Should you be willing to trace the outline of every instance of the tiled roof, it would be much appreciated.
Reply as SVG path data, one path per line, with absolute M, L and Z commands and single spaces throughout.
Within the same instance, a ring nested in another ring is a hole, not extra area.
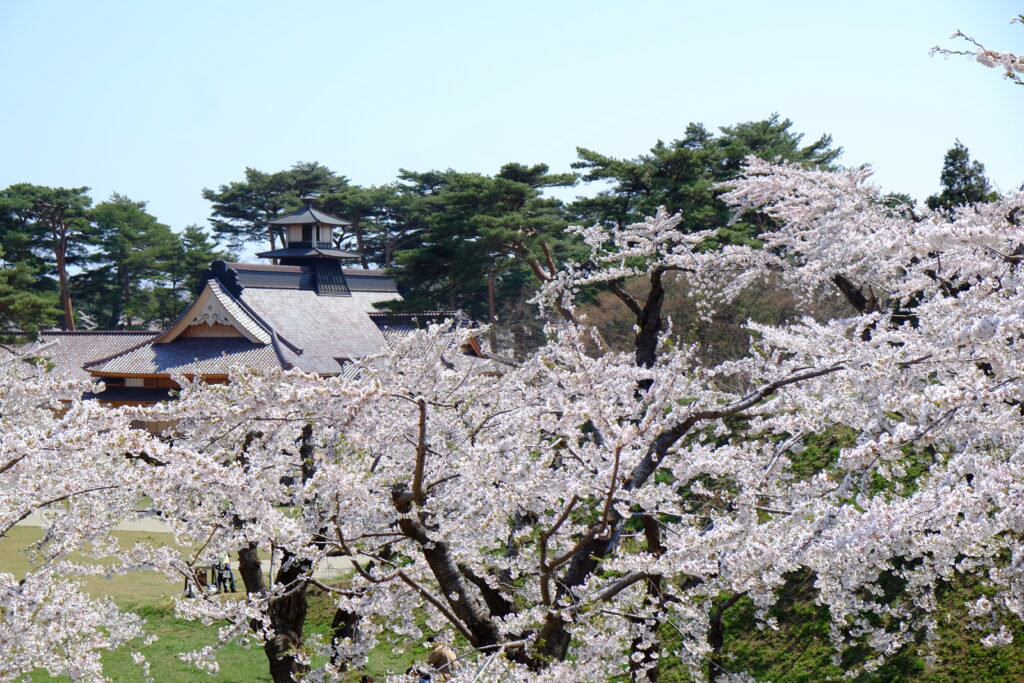
M 225 264 L 237 273 L 238 283 L 244 288 L 301 289 L 310 290 L 315 288 L 313 267 L 303 266 L 237 263 Z M 396 282 L 382 269 L 341 268 L 347 287 L 351 291 L 388 292 L 397 294 Z
M 344 268 L 341 269 L 346 276 L 361 275 L 371 277 L 381 277 L 388 278 L 387 271 L 383 269 Z
M 310 290 L 314 289 L 314 276 L 312 268 L 305 266 L 286 266 L 263 264 L 252 264 L 230 263 L 226 265 L 237 273 L 237 282 L 244 288 L 252 287 L 282 289 L 303 289 Z
M 271 225 L 284 225 L 307 224 L 318 223 L 330 225 L 345 226 L 351 225 L 351 223 L 316 209 L 310 206 L 305 208 L 266 222 Z
M 445 314 L 432 313 L 415 316 L 381 313 L 372 304 L 398 298 L 394 282 L 383 270 L 343 269 L 351 296 L 318 296 L 316 291 L 303 285 L 302 278 L 313 278 L 312 267 L 231 263 L 243 287 L 241 296 L 235 298 L 214 278 L 194 305 L 163 333 L 129 332 L 44 333 L 43 340 L 51 344 L 47 354 L 61 371 L 87 380 L 99 376 L 164 375 L 223 375 L 234 365 L 256 368 L 293 367 L 319 374 L 359 373 L 358 360 L 386 348 L 385 334 L 399 333 Z M 179 336 L 175 333 L 208 319 L 220 324 L 233 324 L 249 338 Z
M 443 311 L 432 311 L 412 313 L 399 313 L 384 311 L 376 311 L 368 315 L 381 330 L 389 344 L 393 345 L 397 340 L 410 335 L 417 330 L 424 329 L 429 325 L 450 321 L 449 334 L 440 338 L 446 349 L 452 347 L 463 338 L 457 331 L 469 327 L 470 321 L 461 312 Z M 483 354 L 478 342 L 472 338 L 464 346 L 463 351 L 474 355 L 492 357 L 487 354 Z
M 392 298 L 397 298 L 397 285 L 393 279 L 380 270 L 369 270 L 342 268 L 348 286 L 351 291 L 384 292 L 388 292 L 393 294 Z
M 290 273 L 311 272 L 307 266 L 281 265 L 258 263 L 227 262 L 225 267 L 239 271 L 245 270 L 248 271 L 261 271 L 285 273 Z
M 296 367 L 308 372 L 323 374 L 337 374 L 342 369 L 338 359 L 354 360 L 382 350 L 386 343 L 382 332 L 366 313 L 374 310 L 372 303 L 395 299 L 395 294 L 383 292 L 354 292 L 348 297 L 320 297 L 313 291 L 251 288 L 242 291 L 242 302 L 248 306 L 283 338 L 299 349 L 301 353 L 285 348 L 280 351 L 287 367 Z
M 248 312 L 238 305 L 234 298 L 221 287 L 219 282 L 213 281 L 209 283 L 217 300 L 230 314 L 236 318 L 235 322 L 260 342 L 265 343 L 270 343 L 270 331 L 262 321 L 253 319 Z
M 429 325 L 439 323 L 446 320 L 453 320 L 455 324 L 455 329 L 467 326 L 468 322 L 464 315 L 458 312 L 446 311 L 427 311 L 412 313 L 403 313 L 387 311 L 372 311 L 367 314 L 381 330 L 408 331 L 425 328 Z
M 74 379 L 92 380 L 94 378 L 82 368 L 84 363 L 117 354 L 152 339 L 157 333 L 150 331 L 94 331 L 74 332 L 52 331 L 41 333 L 41 342 L 49 346 L 41 353 L 54 364 L 53 371 Z
M 208 338 L 188 337 L 177 339 L 168 343 L 150 343 L 96 363 L 87 364 L 86 369 L 97 375 L 161 375 L 179 373 L 190 375 L 199 374 L 226 374 L 230 367 L 236 365 L 259 369 L 280 368 L 280 362 L 271 344 L 254 344 L 246 339 L 234 338 Z
M 316 291 L 321 296 L 349 296 L 350 292 L 338 261 L 326 260 L 322 259 L 314 262 L 313 268 L 315 273 Z

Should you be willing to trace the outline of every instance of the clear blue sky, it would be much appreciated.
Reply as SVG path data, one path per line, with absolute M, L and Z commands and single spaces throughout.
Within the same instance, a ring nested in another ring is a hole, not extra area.
M 983 162 L 994 184 L 1007 191 L 1024 181 L 1024 89 L 967 60 L 930 58 L 927 51 L 958 28 L 996 49 L 1024 52 L 1024 26 L 1008 23 L 1024 4 L 1000 0 L 862 0 L 854 3 L 734 1 L 412 2 L 63 2 L 0 0 L 0 80 L 5 94 L 0 113 L 0 188 L 16 182 L 91 187 L 96 202 L 116 191 L 149 203 L 149 210 L 174 228 L 205 222 L 210 209 L 200 190 L 241 178 L 245 166 L 276 172 L 300 161 L 319 161 L 361 185 L 391 182 L 399 169 L 447 168 L 494 173 L 505 162 L 548 163 L 556 171 L 568 170 L 578 145 L 619 157 L 639 156 L 657 141 L 681 137 L 689 121 L 715 127 L 781 114 L 810 139 L 831 132 L 846 165 L 873 164 L 881 186 L 921 198 L 936 190 L 943 155 L 957 137 Z

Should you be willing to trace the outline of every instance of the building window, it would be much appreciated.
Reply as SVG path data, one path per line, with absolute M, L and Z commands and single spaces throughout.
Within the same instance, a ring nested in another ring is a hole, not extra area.
M 309 225 L 303 225 L 302 228 L 302 241 L 310 242 L 313 241 L 313 226 Z

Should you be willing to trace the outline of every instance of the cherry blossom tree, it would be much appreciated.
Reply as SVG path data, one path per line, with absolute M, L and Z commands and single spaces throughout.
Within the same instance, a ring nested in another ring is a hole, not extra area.
M 812 294 L 830 283 L 840 289 L 858 315 L 824 324 L 809 321 L 781 330 L 759 329 L 763 341 L 806 364 L 837 363 L 845 368 L 831 377 L 828 392 L 803 385 L 779 396 L 764 427 L 789 432 L 835 424 L 851 427 L 859 434 L 856 445 L 842 452 L 830 477 L 841 497 L 819 513 L 822 524 L 801 562 L 816 575 L 820 600 L 829 606 L 838 643 L 853 638 L 872 645 L 882 655 L 896 651 L 921 631 L 933 636 L 936 591 L 962 573 L 979 577 L 997 597 L 972 608 L 971 613 L 988 621 L 987 645 L 1007 641 L 1008 631 L 996 613 L 998 604 L 1009 617 L 1021 617 L 1014 597 L 1019 589 L 1018 555 L 1019 493 L 1020 378 L 1022 303 L 1019 264 L 1024 247 L 1021 193 L 1007 195 L 991 205 L 966 206 L 954 215 L 899 213 L 887 208 L 865 171 L 820 175 L 751 160 L 746 178 L 726 197 L 740 208 L 763 210 L 786 227 L 767 236 L 765 254 L 798 290 Z M 900 596 L 883 598 L 882 582 L 893 579 L 900 583 Z
M 958 30 L 951 35 L 952 39 L 963 41 L 974 47 L 962 50 L 943 48 L 937 46 L 933 47 L 931 53 L 946 56 L 966 56 L 989 68 L 998 68 L 1003 71 L 1004 77 L 1019 85 L 1024 85 L 1024 57 L 1010 52 L 1003 52 L 987 48 L 982 44 L 972 37 Z M 1011 19 L 1013 23 L 1024 23 L 1024 13 Z
M 140 470 L 131 454 L 150 441 L 142 431 L 130 429 L 123 417 L 94 403 L 83 403 L 79 397 L 89 387 L 57 378 L 36 360 L 45 350 L 38 347 L 17 352 L 0 347 L 0 541 L 6 538 L 17 523 L 41 514 L 42 538 L 31 547 L 31 569 L 22 576 L 0 572 L 0 680 L 13 680 L 37 668 L 83 681 L 101 677 L 100 650 L 124 644 L 142 635 L 140 618 L 121 612 L 109 598 L 95 598 L 82 591 L 81 578 L 94 573 L 117 574 L 137 569 L 139 565 L 119 549 L 108 532 L 136 509 Z M 102 567 L 89 559 L 113 555 L 121 558 Z M 68 559 L 72 551 L 83 555 L 73 562 Z
M 227 551 L 238 551 L 246 598 L 181 600 L 182 616 L 229 620 L 219 639 L 262 642 L 276 680 L 306 673 L 314 654 L 329 654 L 325 676 L 359 664 L 377 640 L 420 640 L 424 627 L 460 635 L 490 676 L 594 681 L 618 674 L 655 679 L 659 659 L 674 654 L 698 676 L 721 676 L 722 614 L 744 596 L 766 614 L 788 573 L 809 570 L 834 619 L 836 647 L 869 643 L 883 656 L 903 646 L 927 621 L 937 585 L 957 572 L 979 572 L 1000 557 L 1015 513 L 1000 504 L 998 515 L 980 510 L 1014 498 L 1013 449 L 1021 418 L 1016 400 L 1022 303 L 1017 292 L 1019 195 L 950 216 L 894 213 L 863 170 L 827 174 L 753 160 L 726 198 L 742 210 L 764 211 L 782 227 L 761 237 L 767 248 L 702 250 L 712 234 L 677 231 L 679 218 L 663 214 L 622 230 L 579 229 L 591 256 L 548 279 L 539 302 L 561 313 L 548 328 L 550 343 L 516 367 L 465 357 L 451 332 L 441 327 L 407 337 L 351 377 L 324 379 L 292 373 L 238 374 L 228 386 L 186 385 L 176 403 L 135 411 L 133 418 L 178 422 L 170 436 L 145 448 L 154 478 L 143 487 L 180 541 L 201 549 L 192 557 L 149 558 L 180 574 Z M 660 309 L 659 291 L 681 277 L 713 306 L 771 271 L 809 298 L 824 287 L 838 287 L 851 303 L 851 317 L 827 322 L 804 320 L 782 328 L 759 327 L 749 357 L 708 367 L 676 342 Z M 638 317 L 633 353 L 606 351 L 574 306 L 578 290 L 609 286 Z M 796 474 L 792 461 L 806 436 L 838 424 L 857 430 L 857 444 L 809 476 Z M 337 595 L 338 611 L 331 639 L 304 638 L 305 591 L 314 584 Z M 341 591 L 313 579 L 312 567 L 328 555 L 348 557 L 354 567 L 351 584 Z M 873 598 L 882 576 L 897 575 L 906 585 L 898 601 Z M 622 282 L 639 277 L 649 283 L 644 301 L 625 293 Z M 683 646 L 665 652 L 658 637 L 667 627 L 677 631 Z M 1017 575 L 1002 566 L 989 580 L 1009 589 Z M 907 462 L 930 458 L 927 472 L 908 480 Z M 259 552 L 278 568 L 268 585 L 259 570 Z M 213 649 L 192 654 L 195 662 L 214 667 Z M 1011 609 L 1012 592 L 987 604 Z
M 1006 618 L 1020 618 L 1020 390 L 1023 313 L 1021 195 L 947 214 L 893 210 L 865 171 L 815 172 L 753 160 L 725 196 L 739 211 L 761 210 L 779 228 L 760 237 L 766 248 L 706 249 L 711 233 L 681 233 L 678 218 L 663 213 L 625 229 L 579 228 L 590 257 L 548 277 L 537 300 L 552 316 L 545 347 L 514 366 L 462 355 L 460 334 L 442 326 L 403 338 L 352 375 L 326 379 L 294 373 L 237 373 L 227 385 L 184 384 L 178 401 L 149 408 L 97 410 L 88 403 L 53 404 L 51 391 L 8 390 L 5 437 L 6 524 L 40 507 L 57 508 L 40 550 L 49 558 L 15 592 L 38 605 L 61 605 L 75 594 L 62 577 L 86 570 L 65 560 L 68 552 L 94 546 L 119 558 L 116 572 L 144 564 L 197 583 L 196 568 L 237 551 L 246 592 L 239 600 L 205 594 L 177 602 L 180 616 L 224 623 L 212 645 L 186 656 L 201 668 L 216 669 L 216 644 L 237 641 L 263 645 L 275 680 L 312 675 L 331 677 L 361 664 L 375 642 L 412 643 L 440 630 L 465 643 L 457 677 L 596 681 L 620 674 L 651 681 L 664 657 L 678 657 L 697 678 L 730 676 L 722 658 L 723 616 L 740 598 L 752 601 L 764 626 L 787 576 L 807 571 L 832 618 L 836 652 L 853 645 L 874 647 L 878 661 L 934 630 L 936 592 L 961 574 L 983 580 L 987 597 L 964 607 L 983 627 L 986 644 L 1006 642 Z M 850 302 L 850 317 L 828 321 L 806 319 L 781 327 L 756 326 L 750 356 L 709 367 L 675 341 L 658 294 L 682 278 L 710 309 L 769 273 L 809 299 L 832 287 Z M 579 291 L 606 286 L 636 315 L 636 344 L 629 354 L 606 350 L 575 304 Z M 106 532 L 147 495 L 187 554 L 163 548 L 114 549 Z M 137 621 L 114 631 L 112 605 L 88 601 L 81 630 L 70 630 L 82 653 L 138 636 Z M 838 425 L 855 430 L 856 443 L 809 473 L 796 465 L 805 438 Z M 330 637 L 308 637 L 303 629 L 307 591 L 314 586 L 333 594 L 338 609 Z M 18 619 L 20 630 L 38 630 L 40 642 L 15 672 L 46 664 L 54 609 Z M 353 576 L 343 589 L 314 579 L 313 568 L 328 555 L 349 558 Z M 177 424 L 160 438 L 128 427 L 139 419 Z M 621 285 L 638 279 L 648 284 L 641 299 Z M 46 381 L 37 367 L 13 364 L 21 372 Z M 261 557 L 274 563 L 269 582 L 259 567 Z M 660 641 L 667 629 L 675 633 L 671 649 Z

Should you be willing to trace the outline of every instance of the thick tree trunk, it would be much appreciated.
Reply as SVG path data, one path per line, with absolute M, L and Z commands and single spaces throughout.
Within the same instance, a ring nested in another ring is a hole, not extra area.
M 650 288 L 646 302 L 636 319 L 638 328 L 635 341 L 635 356 L 636 364 L 641 367 L 653 367 L 656 359 L 659 334 L 662 329 L 662 318 L 661 313 L 665 295 L 661 271 L 655 270 L 650 277 Z M 650 383 L 646 383 L 645 389 L 649 388 Z
M 726 671 L 723 667 L 724 626 L 723 621 L 724 613 L 742 597 L 745 593 L 735 593 L 728 598 L 717 602 L 714 606 L 709 617 L 709 626 L 707 640 L 712 652 L 708 662 L 708 680 L 712 683 Z
M 460 570 L 446 542 L 430 538 L 422 524 L 407 517 L 398 520 L 399 528 L 405 536 L 413 540 L 421 547 L 423 555 L 449 607 L 456 617 L 463 623 L 470 634 L 470 644 L 476 648 L 499 644 L 501 640 L 501 634 L 488 612 Z
M 269 607 L 269 617 L 275 634 L 264 642 L 264 650 L 268 659 L 270 674 L 275 683 L 288 683 L 295 680 L 309 669 L 296 656 L 296 651 L 302 646 L 304 638 L 303 632 L 307 611 L 306 586 L 293 587 L 283 596 L 274 598 Z M 276 575 L 275 586 L 290 586 L 308 574 L 311 569 L 311 563 L 307 560 L 296 561 L 292 555 L 286 552 L 282 558 L 282 568 Z
M 447 605 L 447 609 L 464 628 L 460 628 L 474 648 L 500 644 L 502 634 L 478 595 L 473 583 L 466 578 L 460 569 L 447 543 L 436 538 L 431 538 L 422 520 L 408 516 L 413 509 L 413 499 L 418 495 L 415 481 L 412 492 L 403 485 L 396 485 L 391 492 L 396 511 L 403 515 L 398 521 L 398 527 L 403 535 L 418 545 Z M 419 449 L 426 449 L 422 430 Z M 421 431 L 424 424 L 421 420 Z
M 289 683 L 301 677 L 309 669 L 296 655 L 304 640 L 303 632 L 307 611 L 307 585 L 303 580 L 311 574 L 312 564 L 309 560 L 298 560 L 289 552 L 285 551 L 282 556 L 281 567 L 274 578 L 273 586 L 284 590 L 284 594 L 272 597 L 267 608 L 267 614 L 273 633 L 264 638 L 264 650 L 268 660 L 270 674 L 275 683 Z M 247 594 L 266 595 L 268 591 L 261 568 L 258 547 L 253 543 L 239 551 L 239 569 Z M 299 441 L 299 454 L 303 480 L 308 480 L 314 470 L 312 426 L 307 424 L 303 429 Z M 260 633 L 263 624 L 258 620 L 253 620 L 250 625 L 254 632 Z M 248 449 L 248 442 L 243 450 Z
M 361 621 L 361 615 L 342 609 L 338 609 L 335 613 L 331 628 L 332 642 L 348 639 L 354 642 L 359 637 L 359 628 Z M 336 648 L 332 648 L 331 662 L 341 671 L 347 670 L 349 665 L 348 658 L 343 656 Z
M 653 367 L 656 361 L 660 333 L 663 328 L 662 311 L 665 295 L 663 281 L 664 271 L 657 269 L 651 272 L 649 281 L 650 285 L 646 300 L 643 304 L 624 289 L 621 282 L 615 281 L 609 283 L 609 288 L 630 310 L 635 316 L 637 330 L 634 342 L 635 361 L 638 367 Z M 638 383 L 641 390 L 648 390 L 652 383 L 649 379 Z
M 60 291 L 61 305 L 63 312 L 63 329 L 69 331 L 76 331 L 73 305 L 68 278 L 66 260 L 67 240 L 66 231 L 62 230 L 57 239 L 57 247 L 55 251 L 56 263 Z
M 368 262 L 366 257 L 363 233 L 360 217 L 358 216 L 354 218 L 353 227 L 353 231 L 356 237 L 357 249 L 359 256 L 361 265 L 363 269 L 369 269 Z
M 524 305 L 521 295 L 517 300 L 515 308 L 515 317 L 516 319 L 513 336 L 513 357 L 518 361 L 523 359 L 525 355 L 525 332 L 523 324 L 524 314 Z
M 238 551 L 239 561 L 239 572 L 242 578 L 247 594 L 262 594 L 265 590 L 265 584 L 261 568 L 258 548 L 254 543 Z
M 42 220 L 47 226 L 53 239 L 53 249 L 59 285 L 61 304 L 63 315 L 62 325 L 64 330 L 75 331 L 75 322 L 66 262 L 70 229 L 65 219 L 66 207 L 58 204 L 52 204 L 39 200 L 36 205 L 38 209 L 42 209 L 44 216 Z
M 128 273 L 126 269 L 122 267 L 119 271 L 118 276 L 118 280 L 120 284 L 120 291 L 118 297 L 114 300 L 112 309 L 108 324 L 109 329 L 117 329 L 120 325 L 122 312 L 127 308 L 127 304 L 130 296 L 130 281 Z

